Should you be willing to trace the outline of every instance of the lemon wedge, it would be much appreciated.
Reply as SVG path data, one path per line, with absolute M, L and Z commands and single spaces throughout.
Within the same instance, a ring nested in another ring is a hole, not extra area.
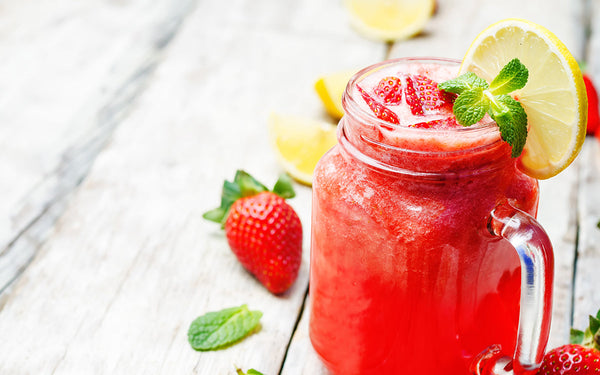
M 314 119 L 272 113 L 269 119 L 268 126 L 272 145 L 283 168 L 291 177 L 302 183 L 311 186 L 313 172 L 318 161 L 325 153 L 337 143 L 336 132 L 337 127 L 327 122 Z
M 320 77 L 315 84 L 315 89 L 324 106 L 327 113 L 336 119 L 340 119 L 344 113 L 342 106 L 342 96 L 348 82 L 355 72 L 355 71 L 348 70 L 346 71 L 341 71 Z
M 345 0 L 344 3 L 350 15 L 351 22 L 355 29 L 361 34 L 371 39 L 389 41 L 405 39 L 410 37 L 418 33 L 423 29 L 433 12 L 435 4 L 435 0 Z
M 523 172 L 536 179 L 546 179 L 556 175 L 570 165 L 580 151 L 585 138 L 587 119 L 587 99 L 584 81 L 578 64 L 565 45 L 551 32 L 542 26 L 525 20 L 515 19 L 507 19 L 491 25 L 479 34 L 468 49 L 460 69 L 460 74 L 470 71 L 489 82 L 493 79 L 507 62 L 516 57 L 529 69 L 529 78 L 525 87 L 512 93 L 515 98 L 521 102 L 527 114 L 528 122 L 528 136 L 523 152 L 519 158 L 519 165 Z

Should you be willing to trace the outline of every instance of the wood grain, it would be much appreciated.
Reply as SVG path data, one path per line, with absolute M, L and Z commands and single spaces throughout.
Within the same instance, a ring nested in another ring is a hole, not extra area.
M 113 130 L 132 105 L 158 61 L 161 51 L 174 34 L 192 5 L 190 1 L 140 1 L 123 4 L 92 1 L 83 3 L 50 1 L 41 5 L 33 1 L 11 2 L 1 9 L 0 53 L 11 58 L 0 60 L 0 85 L 5 93 L 0 111 L 0 170 L 4 183 L 0 184 L 0 193 L 3 198 L 0 202 L 0 292 L 27 266 L 56 219 L 70 194 L 86 174 L 95 157 L 105 145 Z

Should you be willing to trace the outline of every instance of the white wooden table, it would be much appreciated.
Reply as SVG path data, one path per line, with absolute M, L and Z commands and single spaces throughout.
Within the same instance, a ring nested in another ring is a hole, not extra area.
M 218 375 L 235 374 L 234 366 L 256 369 L 266 374 L 315 375 L 326 373 L 310 346 L 307 332 L 310 189 L 297 184 L 298 197 L 290 201 L 300 215 L 305 229 L 304 259 L 297 282 L 289 292 L 279 298 L 268 293 L 236 261 L 217 226 L 202 219 L 202 213 L 218 204 L 221 184 L 241 167 L 271 186 L 281 171 L 269 146 L 266 123 L 270 111 L 327 119 L 312 86 L 318 76 L 330 72 L 361 67 L 390 57 L 411 56 L 461 57 L 476 34 L 491 22 L 510 17 L 528 18 L 553 30 L 580 60 L 586 60 L 595 79 L 600 82 L 600 2 L 581 0 L 439 0 L 437 13 L 419 37 L 391 45 L 364 39 L 350 28 L 340 0 L 87 0 L 5 0 L 0 2 L 0 281 L 0 374 L 195 374 Z M 558 177 L 542 182 L 539 218 L 553 241 L 556 257 L 555 305 L 550 347 L 566 342 L 570 325 L 583 326 L 588 315 L 600 307 L 600 197 L 600 146 L 589 136 L 577 161 Z M 186 334 L 190 322 L 200 314 L 244 303 L 264 312 L 261 330 L 242 342 L 219 352 L 196 352 L 189 347 Z

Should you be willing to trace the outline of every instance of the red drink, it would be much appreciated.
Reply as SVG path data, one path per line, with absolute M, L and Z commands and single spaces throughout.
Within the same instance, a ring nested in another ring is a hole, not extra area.
M 538 199 L 538 182 L 520 172 L 510 154 L 510 146 L 501 140 L 496 125 L 488 121 L 468 129 L 446 120 L 430 129 L 411 128 L 410 124 L 451 116 L 449 106 L 430 111 L 423 116 L 412 116 L 406 106 L 389 107 L 398 114 L 400 125 L 392 125 L 376 118 L 356 89 L 357 82 L 366 92 L 372 92 L 378 80 L 391 73 L 399 76 L 420 73 L 440 83 L 456 74 L 458 63 L 442 60 L 425 62 L 407 59 L 382 65 L 383 69 L 362 70 L 350 83 L 344 98 L 346 114 L 339 126 L 339 144 L 321 159 L 314 174 L 310 290 L 311 303 L 310 334 L 314 348 L 332 373 L 337 375 L 372 374 L 466 375 L 474 357 L 491 345 L 500 344 L 505 354 L 512 355 L 515 350 L 519 320 L 521 277 L 520 259 L 511 243 L 489 232 L 490 213 L 498 204 L 507 203 L 535 217 Z M 538 336 L 545 343 L 549 326 L 543 323 Z

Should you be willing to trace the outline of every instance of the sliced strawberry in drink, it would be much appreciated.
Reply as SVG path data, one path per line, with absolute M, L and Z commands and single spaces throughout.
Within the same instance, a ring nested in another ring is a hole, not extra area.
M 375 93 L 381 102 L 387 105 L 399 105 L 402 99 L 402 83 L 400 77 L 389 76 L 380 80 L 380 81 L 374 90 Z
M 431 120 L 433 121 L 429 121 L 417 123 L 409 125 L 409 127 L 425 129 L 438 127 L 446 121 L 442 120 Z
M 443 128 L 462 127 L 458 123 L 454 117 L 445 118 L 434 120 L 426 121 L 408 125 L 409 127 L 416 128 L 426 129 L 431 128 Z
M 365 91 L 357 85 L 357 88 L 361 94 L 363 98 L 369 107 L 378 118 L 385 121 L 396 124 L 400 123 L 398 116 L 392 111 L 376 101 Z
M 427 112 L 434 111 L 443 107 L 446 105 L 451 105 L 454 101 L 455 95 L 442 91 L 437 88 L 438 83 L 422 75 L 407 75 L 406 80 L 406 87 L 405 91 L 406 101 L 414 115 L 423 115 Z

